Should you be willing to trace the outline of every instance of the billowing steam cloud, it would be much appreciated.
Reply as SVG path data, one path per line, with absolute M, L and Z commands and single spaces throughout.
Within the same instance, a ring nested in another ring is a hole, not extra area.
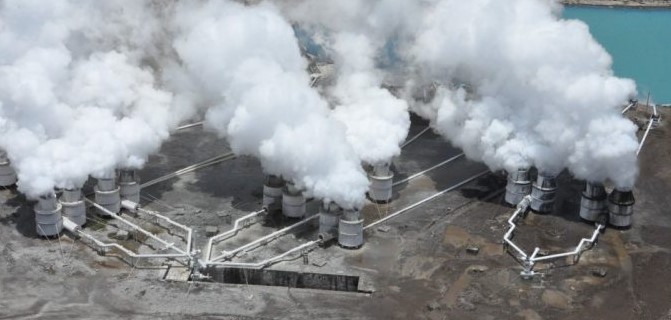
M 295 182 L 297 186 L 306 188 L 308 195 L 333 201 L 346 208 L 362 205 L 368 183 L 357 158 L 345 137 L 344 128 L 330 117 L 327 103 L 309 84 L 306 61 L 302 58 L 293 30 L 272 5 L 262 4 L 251 8 L 229 1 L 210 1 L 200 5 L 185 4 L 176 8 L 176 22 L 180 32 L 175 41 L 175 48 L 187 72 L 202 90 L 203 100 L 212 105 L 206 115 L 206 123 L 229 141 L 235 153 L 258 157 L 267 173 L 280 175 Z
M 311 34 L 314 41 L 321 45 L 334 60 L 337 72 L 335 86 L 326 90 L 335 103 L 334 116 L 347 127 L 348 140 L 362 161 L 373 165 L 389 163 L 393 157 L 401 153 L 399 145 L 406 137 L 410 123 L 407 102 L 394 96 L 386 89 L 382 88 L 385 72 L 378 67 L 384 60 L 387 47 L 406 27 L 403 10 L 417 6 L 411 1 L 319 1 L 307 1 L 280 1 L 279 4 L 284 6 L 286 14 Z
M 112 175 L 114 169 L 120 167 L 137 168 L 142 166 L 150 153 L 155 152 L 177 122 L 188 115 L 189 111 L 174 107 L 171 94 L 159 89 L 152 69 L 140 63 L 145 56 L 145 43 L 155 43 L 152 38 L 158 24 L 154 22 L 148 3 L 135 1 L 39 1 L 9 0 L 0 4 L 0 147 L 7 150 L 19 177 L 19 190 L 32 197 L 50 192 L 55 187 L 80 187 L 89 175 L 100 176 Z
M 513 170 L 517 167 L 535 165 L 541 170 L 556 173 L 566 166 L 579 178 L 595 181 L 610 179 L 620 188 L 631 188 L 637 176 L 635 126 L 619 114 L 619 107 L 635 94 L 635 84 L 630 80 L 616 78 L 612 74 L 610 56 L 590 35 L 584 22 L 559 20 L 553 6 L 546 1 L 532 0 L 499 1 L 491 0 L 458 1 L 447 0 L 433 2 L 426 12 L 423 25 L 410 52 L 427 78 L 451 85 L 439 89 L 430 115 L 437 130 L 463 149 L 470 157 L 482 160 L 492 168 Z
M 339 1 L 289 0 L 249 5 L 231 1 L 185 1 L 7 0 L 0 2 L 0 148 L 6 149 L 19 175 L 19 189 L 33 197 L 59 187 L 79 186 L 90 176 L 109 175 L 116 167 L 140 168 L 179 122 L 207 106 L 206 125 L 228 139 L 235 153 L 258 157 L 267 173 L 281 175 L 306 189 L 308 194 L 336 202 L 345 207 L 360 206 L 368 185 L 359 161 L 377 164 L 397 155 L 408 128 L 407 103 L 380 87 L 392 73 L 408 79 L 407 93 L 431 83 L 439 83 L 435 98 L 429 104 L 414 104 L 414 110 L 432 121 L 433 127 L 473 158 L 484 162 L 496 170 L 532 166 L 555 173 L 566 167 L 578 177 L 598 182 L 610 179 L 620 188 L 631 188 L 637 176 L 635 126 L 619 114 L 618 107 L 635 94 L 634 82 L 613 77 L 610 56 L 594 40 L 583 23 L 558 19 L 559 5 L 549 0 L 345 0 Z M 336 64 L 337 80 L 325 92 L 334 110 L 309 84 L 305 61 L 301 56 L 292 27 L 287 21 L 296 22 L 324 47 Z
M 516 0 L 512 1 L 478 0 L 470 1 L 448 0 L 405 1 L 393 0 L 366 1 L 362 0 L 329 1 L 309 0 L 279 1 L 290 18 L 304 24 L 325 26 L 327 31 L 322 34 L 315 32 L 315 38 L 329 46 L 329 35 L 337 40 L 330 44 L 345 71 L 355 65 L 361 73 L 363 57 L 371 57 L 371 44 L 378 64 L 392 64 L 386 68 L 409 76 L 408 92 L 430 83 L 440 83 L 437 95 L 430 105 L 416 105 L 415 111 L 431 119 L 435 129 L 464 150 L 469 157 L 485 162 L 493 169 L 514 170 L 519 167 L 537 166 L 540 170 L 557 173 L 567 166 L 577 177 L 595 181 L 611 180 L 621 188 L 630 188 L 637 177 L 635 125 L 618 114 L 617 109 L 636 93 L 633 81 L 612 77 L 611 58 L 591 36 L 583 23 L 558 19 L 561 7 L 557 2 L 545 0 Z M 342 88 L 355 72 L 340 73 L 340 88 L 335 88 L 336 96 L 345 96 Z M 360 114 L 364 108 L 356 108 Z

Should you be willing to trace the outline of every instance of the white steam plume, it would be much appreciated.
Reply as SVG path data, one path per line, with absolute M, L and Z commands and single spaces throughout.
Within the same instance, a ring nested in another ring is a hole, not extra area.
M 362 161 L 373 165 L 387 163 L 400 152 L 399 144 L 406 138 L 410 124 L 407 102 L 396 97 L 382 87 L 387 70 L 379 68 L 381 64 L 389 63 L 393 42 L 403 37 L 403 33 L 415 22 L 407 18 L 407 13 L 416 10 L 417 4 L 412 1 L 384 0 L 374 1 L 362 0 L 329 1 L 309 0 L 297 0 L 293 1 L 279 1 L 288 17 L 299 24 L 301 29 L 310 34 L 313 41 L 321 45 L 334 59 L 336 70 L 336 84 L 326 90 L 334 102 L 334 116 L 347 127 L 348 140 L 352 145 Z
M 155 152 L 174 126 L 192 112 L 172 105 L 172 95 L 159 89 L 153 70 L 141 62 L 146 56 L 159 23 L 153 18 L 151 3 L 126 0 L 122 1 L 68 1 L 64 0 L 44 1 L 7 0 L 0 3 L 0 147 L 6 149 L 19 176 L 19 190 L 32 197 L 50 192 L 55 187 L 80 187 L 90 175 L 99 176 L 110 175 L 116 167 L 140 168 L 150 153 Z
M 427 1 L 422 26 L 408 56 L 417 62 L 426 79 L 448 84 L 440 88 L 431 108 L 418 109 L 432 120 L 434 127 L 473 158 L 483 161 L 493 169 L 512 169 L 533 165 L 544 171 L 557 172 L 566 167 L 578 178 L 599 182 L 610 178 L 619 188 L 632 188 L 638 172 L 636 158 L 637 143 L 635 126 L 619 114 L 619 108 L 636 93 L 634 81 L 614 77 L 611 68 L 611 58 L 603 48 L 593 39 L 584 23 L 558 19 L 555 3 L 541 0 L 516 0 L 510 1 L 480 0 L 462 1 Z
M 306 69 L 307 63 L 301 56 L 293 30 L 272 5 L 246 6 L 229 1 L 209 1 L 204 3 L 183 5 L 176 8 L 176 22 L 179 32 L 174 45 L 185 68 L 196 84 L 193 88 L 200 88 L 201 101 L 212 104 L 206 115 L 206 124 L 228 139 L 235 154 L 256 156 L 268 174 L 280 175 L 306 189 L 308 195 L 333 201 L 346 208 L 362 205 L 368 183 L 357 158 L 345 137 L 344 127 L 330 117 L 327 104 L 314 89 L 310 88 Z

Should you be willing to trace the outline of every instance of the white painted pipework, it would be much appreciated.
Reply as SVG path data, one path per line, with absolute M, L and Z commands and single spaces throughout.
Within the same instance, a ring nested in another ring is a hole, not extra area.
M 210 260 L 212 247 L 214 246 L 215 241 L 229 236 L 235 234 L 244 227 L 242 222 L 252 218 L 254 218 L 260 215 L 267 213 L 267 211 L 264 207 L 264 209 L 254 212 L 253 212 L 235 220 L 232 228 L 229 230 L 214 236 L 209 239 L 204 257 L 208 261 Z
M 416 178 L 426 173 L 436 169 L 446 164 L 454 161 L 464 156 L 464 153 L 461 153 L 457 155 L 441 162 L 429 168 L 398 181 L 394 182 L 391 187 L 396 186 Z
M 647 128 L 639 144 L 638 150 L 637 151 L 637 155 L 641 152 L 643 145 L 652 127 L 654 120 L 651 116 Z
M 228 262 L 208 262 L 207 265 L 219 266 L 230 267 L 235 267 L 256 269 L 260 269 L 268 266 L 279 260 L 296 252 L 301 251 L 309 251 L 320 243 L 320 240 L 314 240 L 309 242 L 302 244 L 276 256 L 266 259 L 260 262 L 254 263 Z
M 377 225 L 385 222 L 397 216 L 436 198 L 475 180 L 476 179 L 490 172 L 487 170 L 473 176 L 453 186 L 443 190 L 420 201 L 399 210 L 381 219 L 371 223 L 364 227 L 364 230 L 371 228 Z
M 210 264 L 217 261 L 230 258 L 239 252 L 245 250 L 255 247 L 263 243 L 271 242 L 273 239 L 285 234 L 290 231 L 296 228 L 304 225 L 309 223 L 313 220 L 319 218 L 319 215 L 313 215 L 294 224 L 274 232 L 268 235 L 258 239 L 252 242 L 239 247 L 234 249 L 230 251 L 222 251 L 222 254 L 206 262 L 206 264 Z
M 141 188 L 145 188 L 181 175 L 195 171 L 218 163 L 236 158 L 235 154 L 232 152 L 231 152 L 217 156 L 211 158 L 193 165 L 189 166 L 166 175 L 146 182 L 141 184 Z
M 174 246 L 174 243 L 170 243 L 158 237 L 152 233 L 147 231 L 131 222 L 108 210 L 102 206 L 88 199 L 85 200 L 100 210 L 105 211 L 113 218 L 123 223 L 145 235 L 164 245 L 166 250 L 171 249 L 179 253 L 183 256 L 190 256 L 188 253 Z
M 430 130 L 430 126 L 428 126 L 411 138 L 406 140 L 400 147 L 401 148 L 403 148 L 410 144 L 416 140 L 425 133 L 429 130 Z

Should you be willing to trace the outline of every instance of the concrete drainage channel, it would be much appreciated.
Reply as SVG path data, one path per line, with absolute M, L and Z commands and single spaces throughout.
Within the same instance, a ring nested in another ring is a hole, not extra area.
M 211 267 L 204 270 L 203 273 L 206 277 L 204 281 L 228 284 L 235 284 L 273 286 L 306 289 L 313 289 L 359 293 L 371 293 L 369 289 L 363 287 L 359 276 L 334 274 L 303 272 L 281 270 L 263 269 L 256 269 L 233 267 Z

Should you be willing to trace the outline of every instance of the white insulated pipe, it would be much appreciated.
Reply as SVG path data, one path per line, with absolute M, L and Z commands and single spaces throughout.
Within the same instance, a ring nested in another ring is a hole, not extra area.
M 222 254 L 216 257 L 211 260 L 206 262 L 206 264 L 210 264 L 219 260 L 227 259 L 232 257 L 239 252 L 245 250 L 255 247 L 263 243 L 266 243 L 296 228 L 304 225 L 320 217 L 317 215 L 313 215 L 296 223 L 267 235 L 247 244 L 241 246 L 230 251 L 222 251 Z
M 392 187 L 396 186 L 416 178 L 426 173 L 436 169 L 444 165 L 454 161 L 464 156 L 464 153 L 461 153 L 457 155 L 441 162 L 431 167 L 420 172 L 416 173 L 401 180 L 397 181 L 392 184 Z
M 243 228 L 242 222 L 249 219 L 254 218 L 260 215 L 267 213 L 267 211 L 264 207 L 264 209 L 254 212 L 253 212 L 235 220 L 232 228 L 229 230 L 214 236 L 209 239 L 206 249 L 205 256 L 204 256 L 207 261 L 209 261 L 211 254 L 212 247 L 214 246 L 215 241 L 227 237 L 236 233 Z
M 409 139 L 408 139 L 402 144 L 401 144 L 400 148 L 403 148 L 410 144 L 416 140 L 425 133 L 430 130 L 430 126 L 428 126 L 414 136 Z
M 437 193 L 422 200 L 411 205 L 405 207 L 381 219 L 371 223 L 364 227 L 364 230 L 371 228 L 377 225 L 385 222 L 395 217 L 419 206 L 423 204 L 462 186 L 473 181 L 478 178 L 490 172 L 486 170 L 471 177 L 455 185 L 445 189 Z
M 268 266 L 279 260 L 296 252 L 305 250 L 308 251 L 310 250 L 321 242 L 320 240 L 314 240 L 309 242 L 302 244 L 273 257 L 264 260 L 260 262 L 253 263 L 235 262 L 216 262 L 208 261 L 207 265 L 219 266 L 228 267 L 235 267 L 256 269 L 260 269 Z
M 654 120 L 651 116 L 651 119 L 650 119 L 646 130 L 639 144 L 638 150 L 637 151 L 637 155 L 640 154 L 641 151 L 645 141 L 652 127 Z
M 141 188 L 145 188 L 181 175 L 195 171 L 218 163 L 236 158 L 235 154 L 232 152 L 227 152 L 229 153 L 222 154 L 200 162 L 195 164 L 176 171 L 172 173 L 166 175 L 146 182 L 140 185 Z
M 115 248 L 121 251 L 128 256 L 132 258 L 138 259 L 143 258 L 173 258 L 188 257 L 182 254 L 138 254 L 116 243 L 105 243 L 86 233 L 81 230 L 81 227 L 78 226 L 68 218 L 64 216 L 63 221 L 63 225 L 66 229 L 74 234 L 81 236 L 91 241 L 96 245 L 101 248 Z
M 164 245 L 165 246 L 164 250 L 171 249 L 179 253 L 183 256 L 189 256 L 188 253 L 174 246 L 174 243 L 170 243 L 158 237 L 152 233 L 147 231 L 131 222 L 108 210 L 102 206 L 88 199 L 85 200 L 90 203 L 95 207 L 100 210 L 105 212 L 115 219 L 123 223 L 145 235 Z

